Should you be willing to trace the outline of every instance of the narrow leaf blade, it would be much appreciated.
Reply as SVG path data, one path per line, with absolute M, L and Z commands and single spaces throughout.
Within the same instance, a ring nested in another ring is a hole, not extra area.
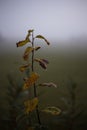
M 20 42 L 16 43 L 17 47 L 19 47 L 23 46 L 29 42 L 31 41 L 28 39 L 24 39 L 26 40 L 18 41 Z
M 52 107 L 48 107 L 42 110 L 42 112 L 48 113 L 54 115 L 55 116 L 61 114 L 61 109 L 57 107 L 53 106 Z
M 37 35 L 36 38 L 42 39 L 48 44 L 46 45 L 50 45 L 50 44 L 47 39 L 43 36 L 41 35 Z
M 57 85 L 52 82 L 48 82 L 50 83 L 42 83 L 38 85 L 44 87 L 46 87 L 44 86 L 51 87 L 57 88 Z
M 31 47 L 27 47 L 24 53 L 23 57 L 25 61 L 27 61 L 29 57 L 29 55 L 34 49 Z
M 23 65 L 18 69 L 22 72 L 23 72 L 31 65 L 29 64 L 25 65 Z

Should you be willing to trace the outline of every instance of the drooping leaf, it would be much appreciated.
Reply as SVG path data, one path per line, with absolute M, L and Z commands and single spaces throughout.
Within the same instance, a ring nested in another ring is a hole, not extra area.
M 37 46 L 39 47 L 35 47 L 34 50 L 36 50 L 36 51 L 40 49 L 42 47 Z
M 34 29 L 30 29 L 29 31 L 28 29 L 28 33 L 30 33 L 34 31 Z
M 39 64 L 43 69 L 47 69 L 47 65 L 49 62 L 47 60 L 43 59 L 35 58 L 34 60 L 39 63 Z
M 43 62 L 39 62 L 39 64 L 43 69 L 47 69 L 47 65 Z
M 36 96 L 34 99 L 25 101 L 24 103 L 25 109 L 25 114 L 28 114 L 34 110 L 35 110 L 36 107 L 38 103 L 38 98 Z
M 24 39 L 26 40 L 18 41 L 20 42 L 16 43 L 17 47 L 20 47 L 28 43 L 29 42 L 31 41 L 28 39 Z
M 61 114 L 61 109 L 57 108 L 59 107 L 51 106 L 53 107 L 48 107 L 41 111 L 44 112 L 54 115 L 54 116 L 57 115 Z
M 31 32 L 35 31 L 33 30 L 28 30 L 28 33 L 25 39 L 29 39 L 30 41 L 29 37 L 31 36 Z
M 25 81 L 23 88 L 24 90 L 28 88 L 34 84 L 37 80 L 39 77 L 40 76 L 36 73 L 32 73 L 30 77 L 27 79 Z
M 24 53 L 23 57 L 25 61 L 27 61 L 29 57 L 29 54 L 35 49 L 31 47 L 27 47 Z
M 29 64 L 25 65 L 24 65 L 19 68 L 20 71 L 23 72 L 31 65 Z
M 41 35 L 37 35 L 36 38 L 42 39 L 48 44 L 46 45 L 50 45 L 50 44 L 47 39 L 43 36 Z
M 44 63 L 49 64 L 49 61 L 45 59 L 41 59 Z
M 39 84 L 39 86 L 43 86 L 44 88 L 44 86 L 53 87 L 57 88 L 57 85 L 52 82 L 48 82 L 50 83 L 43 83 Z

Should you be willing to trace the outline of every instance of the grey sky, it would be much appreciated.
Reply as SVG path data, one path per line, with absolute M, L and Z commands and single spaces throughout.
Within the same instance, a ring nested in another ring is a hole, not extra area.
M 28 29 L 34 28 L 36 32 L 44 35 L 48 38 L 52 40 L 62 39 L 84 35 L 87 36 L 87 0 L 0 0 L 0 34 L 5 37 L 11 39 L 15 39 L 24 38 Z

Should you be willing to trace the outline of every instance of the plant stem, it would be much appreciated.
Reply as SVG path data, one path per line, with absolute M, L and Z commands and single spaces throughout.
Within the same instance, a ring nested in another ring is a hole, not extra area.
M 36 107 L 36 112 L 39 124 L 41 124 L 39 113 L 38 108 L 38 104 Z M 34 49 L 32 52 L 32 72 L 34 72 Z M 34 97 L 37 97 L 36 84 L 34 82 Z M 34 35 L 32 31 L 32 48 L 34 48 Z

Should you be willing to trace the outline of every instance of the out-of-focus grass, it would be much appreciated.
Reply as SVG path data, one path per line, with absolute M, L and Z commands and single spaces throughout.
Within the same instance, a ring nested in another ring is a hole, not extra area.
M 47 69 L 45 72 L 36 62 L 35 64 L 36 68 L 36 72 L 38 72 L 40 76 L 40 78 L 38 82 L 49 82 L 51 81 L 56 83 L 58 87 L 57 89 L 51 88 L 39 88 L 38 92 L 39 91 L 43 93 L 40 99 L 42 103 L 42 99 L 43 101 L 43 102 L 42 107 L 43 105 L 43 104 L 47 104 L 60 105 L 60 103 L 62 108 L 63 104 L 60 100 L 60 96 L 64 95 L 67 96 L 67 84 L 69 77 L 73 77 L 72 78 L 77 84 L 77 89 L 78 93 L 77 98 L 78 98 L 78 102 L 84 102 L 86 106 L 86 101 L 87 95 L 86 97 L 87 87 L 87 62 L 86 53 L 84 56 L 81 52 L 79 53 L 77 52 L 76 54 L 65 51 L 56 50 L 48 51 L 44 49 L 37 52 L 36 53 L 36 57 L 45 58 L 49 60 L 49 64 Z M 4 54 L 0 56 L 0 69 L 1 75 L 0 82 L 0 87 L 3 87 L 7 85 L 8 84 L 7 77 L 6 77 L 8 73 L 11 73 L 15 80 L 16 78 L 17 80 L 21 78 L 22 79 L 23 77 L 21 73 L 20 71 L 19 73 L 18 67 L 23 63 L 22 56 L 23 52 L 19 52 L 19 50 L 18 50 L 13 53 Z
M 76 105 L 78 109 L 75 111 L 79 111 L 79 109 L 84 109 L 83 117 L 85 115 L 87 115 L 87 105 L 86 101 L 87 97 L 87 60 L 86 55 L 87 57 L 86 51 L 84 54 L 84 51 L 80 52 L 76 52 L 68 50 L 53 50 L 48 51 L 48 47 L 47 49 L 43 49 L 37 52 L 36 53 L 36 57 L 44 58 L 49 60 L 49 64 L 47 70 L 44 71 L 37 63 L 33 64 L 35 65 L 35 70 L 38 74 L 39 72 L 40 77 L 39 81 L 36 83 L 49 82 L 53 82 L 57 84 L 58 88 L 48 88 L 38 87 L 39 103 L 39 107 L 42 108 L 46 107 L 47 106 L 56 106 L 61 108 L 63 112 L 64 111 L 67 111 L 68 108 L 67 107 L 61 98 L 61 97 L 68 98 L 69 98 L 69 92 L 67 86 L 69 85 L 68 83 L 70 78 L 72 78 L 75 83 L 77 84 L 76 93 Z M 24 65 L 24 60 L 23 62 L 22 57 L 23 51 L 16 50 L 16 51 L 10 53 L 10 52 L 6 54 L 4 53 L 0 55 L 0 75 L 1 73 L 0 80 L 0 98 L 2 98 L 2 100 L 5 100 L 4 96 L 6 92 L 7 93 L 4 88 L 9 85 L 9 83 L 7 77 L 8 74 L 12 75 L 14 81 L 17 80 L 18 84 L 21 84 L 24 74 L 20 73 L 18 67 L 23 63 Z M 50 123 L 55 125 L 55 127 L 60 127 L 61 129 L 61 126 L 58 126 L 58 123 L 59 119 L 54 117 L 54 118 L 49 115 L 42 115 L 42 121 L 46 123 Z M 48 122 L 44 121 L 46 120 L 46 117 L 48 117 L 47 120 Z M 79 108 L 78 106 L 79 104 Z

